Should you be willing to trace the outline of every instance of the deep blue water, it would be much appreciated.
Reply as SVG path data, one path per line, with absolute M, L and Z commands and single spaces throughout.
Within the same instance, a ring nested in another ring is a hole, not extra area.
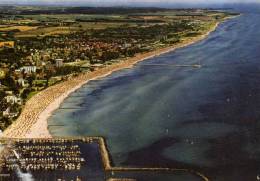
M 68 97 L 60 107 L 49 120 L 49 125 L 66 125 L 61 127 L 50 126 L 50 133 L 56 136 L 75 136 L 90 135 L 106 137 L 109 149 L 114 165 L 133 166 L 170 166 L 176 168 L 192 168 L 205 174 L 213 180 L 222 181 L 247 181 L 256 180 L 256 176 L 260 173 L 260 31 L 260 14 L 256 12 L 246 12 L 241 16 L 223 23 L 206 39 L 193 45 L 139 63 L 133 68 L 116 72 L 105 78 L 92 81 Z M 151 66 L 147 64 L 194 64 L 202 62 L 202 68 L 162 66 Z

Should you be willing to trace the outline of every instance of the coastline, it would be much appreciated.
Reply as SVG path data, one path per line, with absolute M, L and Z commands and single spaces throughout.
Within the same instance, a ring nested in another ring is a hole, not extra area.
M 227 18 L 222 21 L 215 23 L 208 31 L 201 35 L 187 39 L 178 44 L 141 54 L 137 54 L 135 57 L 129 58 L 127 60 L 104 67 L 92 72 L 85 73 L 50 87 L 44 90 L 37 94 L 27 101 L 23 110 L 21 114 L 17 120 L 3 132 L 3 137 L 10 138 L 50 138 L 52 137 L 48 130 L 48 123 L 47 121 L 54 111 L 59 108 L 60 104 L 73 92 L 80 88 L 89 81 L 100 78 L 105 77 L 116 71 L 124 69 L 133 67 L 137 63 L 144 60 L 166 53 L 176 50 L 198 42 L 206 38 L 211 32 L 215 31 L 219 24 L 225 20 L 230 18 Z

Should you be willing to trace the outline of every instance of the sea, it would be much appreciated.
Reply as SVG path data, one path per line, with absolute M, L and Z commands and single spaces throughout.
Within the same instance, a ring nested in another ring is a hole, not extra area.
M 113 166 L 128 167 L 165 167 L 190 169 L 198 171 L 214 181 L 255 181 L 260 175 L 260 20 L 260 6 L 237 6 L 233 11 L 242 12 L 241 16 L 229 20 L 220 24 L 218 28 L 205 39 L 192 45 L 138 63 L 133 68 L 120 70 L 106 77 L 91 81 L 70 95 L 53 114 L 48 121 L 50 133 L 54 136 L 105 136 Z M 202 180 L 190 173 L 179 173 L 175 174 L 147 172 L 116 172 L 113 177 L 135 178 L 139 181 L 166 181 L 170 180 L 185 181 Z M 200 64 L 200 68 L 191 66 L 179 67 L 174 65 L 193 65 Z M 92 170 L 94 175 L 96 170 Z

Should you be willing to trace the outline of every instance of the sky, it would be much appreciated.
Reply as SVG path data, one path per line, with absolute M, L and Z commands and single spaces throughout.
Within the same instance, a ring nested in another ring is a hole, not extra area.
M 79 5 L 84 6 L 161 6 L 165 7 L 169 6 L 173 6 L 177 4 L 194 4 L 192 5 L 201 4 L 215 4 L 236 3 L 259 3 L 260 5 L 260 0 L 0 0 L 0 4 L 8 4 L 29 5 L 65 5 L 71 6 L 75 5 L 75 6 Z

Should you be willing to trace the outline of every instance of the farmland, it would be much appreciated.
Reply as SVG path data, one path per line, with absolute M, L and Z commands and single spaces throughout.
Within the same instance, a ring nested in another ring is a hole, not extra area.
M 83 31 L 93 30 L 122 27 L 123 26 L 128 26 L 130 27 L 146 25 L 147 26 L 152 26 L 158 24 L 164 24 L 176 22 L 183 20 L 194 21 L 192 20 L 201 21 L 211 21 L 212 19 L 217 17 L 222 18 L 225 16 L 225 13 L 215 12 L 216 11 L 194 10 L 161 10 L 154 12 L 147 13 L 139 12 L 141 13 L 136 12 L 127 14 L 70 14 L 60 14 L 59 11 L 54 11 L 55 14 L 23 14 L 9 17 L 4 15 L 5 18 L 1 19 L 0 33 L 5 34 L 12 34 L 16 38 L 44 36 L 67 34 Z M 28 10 L 29 8 L 24 8 L 22 9 Z

